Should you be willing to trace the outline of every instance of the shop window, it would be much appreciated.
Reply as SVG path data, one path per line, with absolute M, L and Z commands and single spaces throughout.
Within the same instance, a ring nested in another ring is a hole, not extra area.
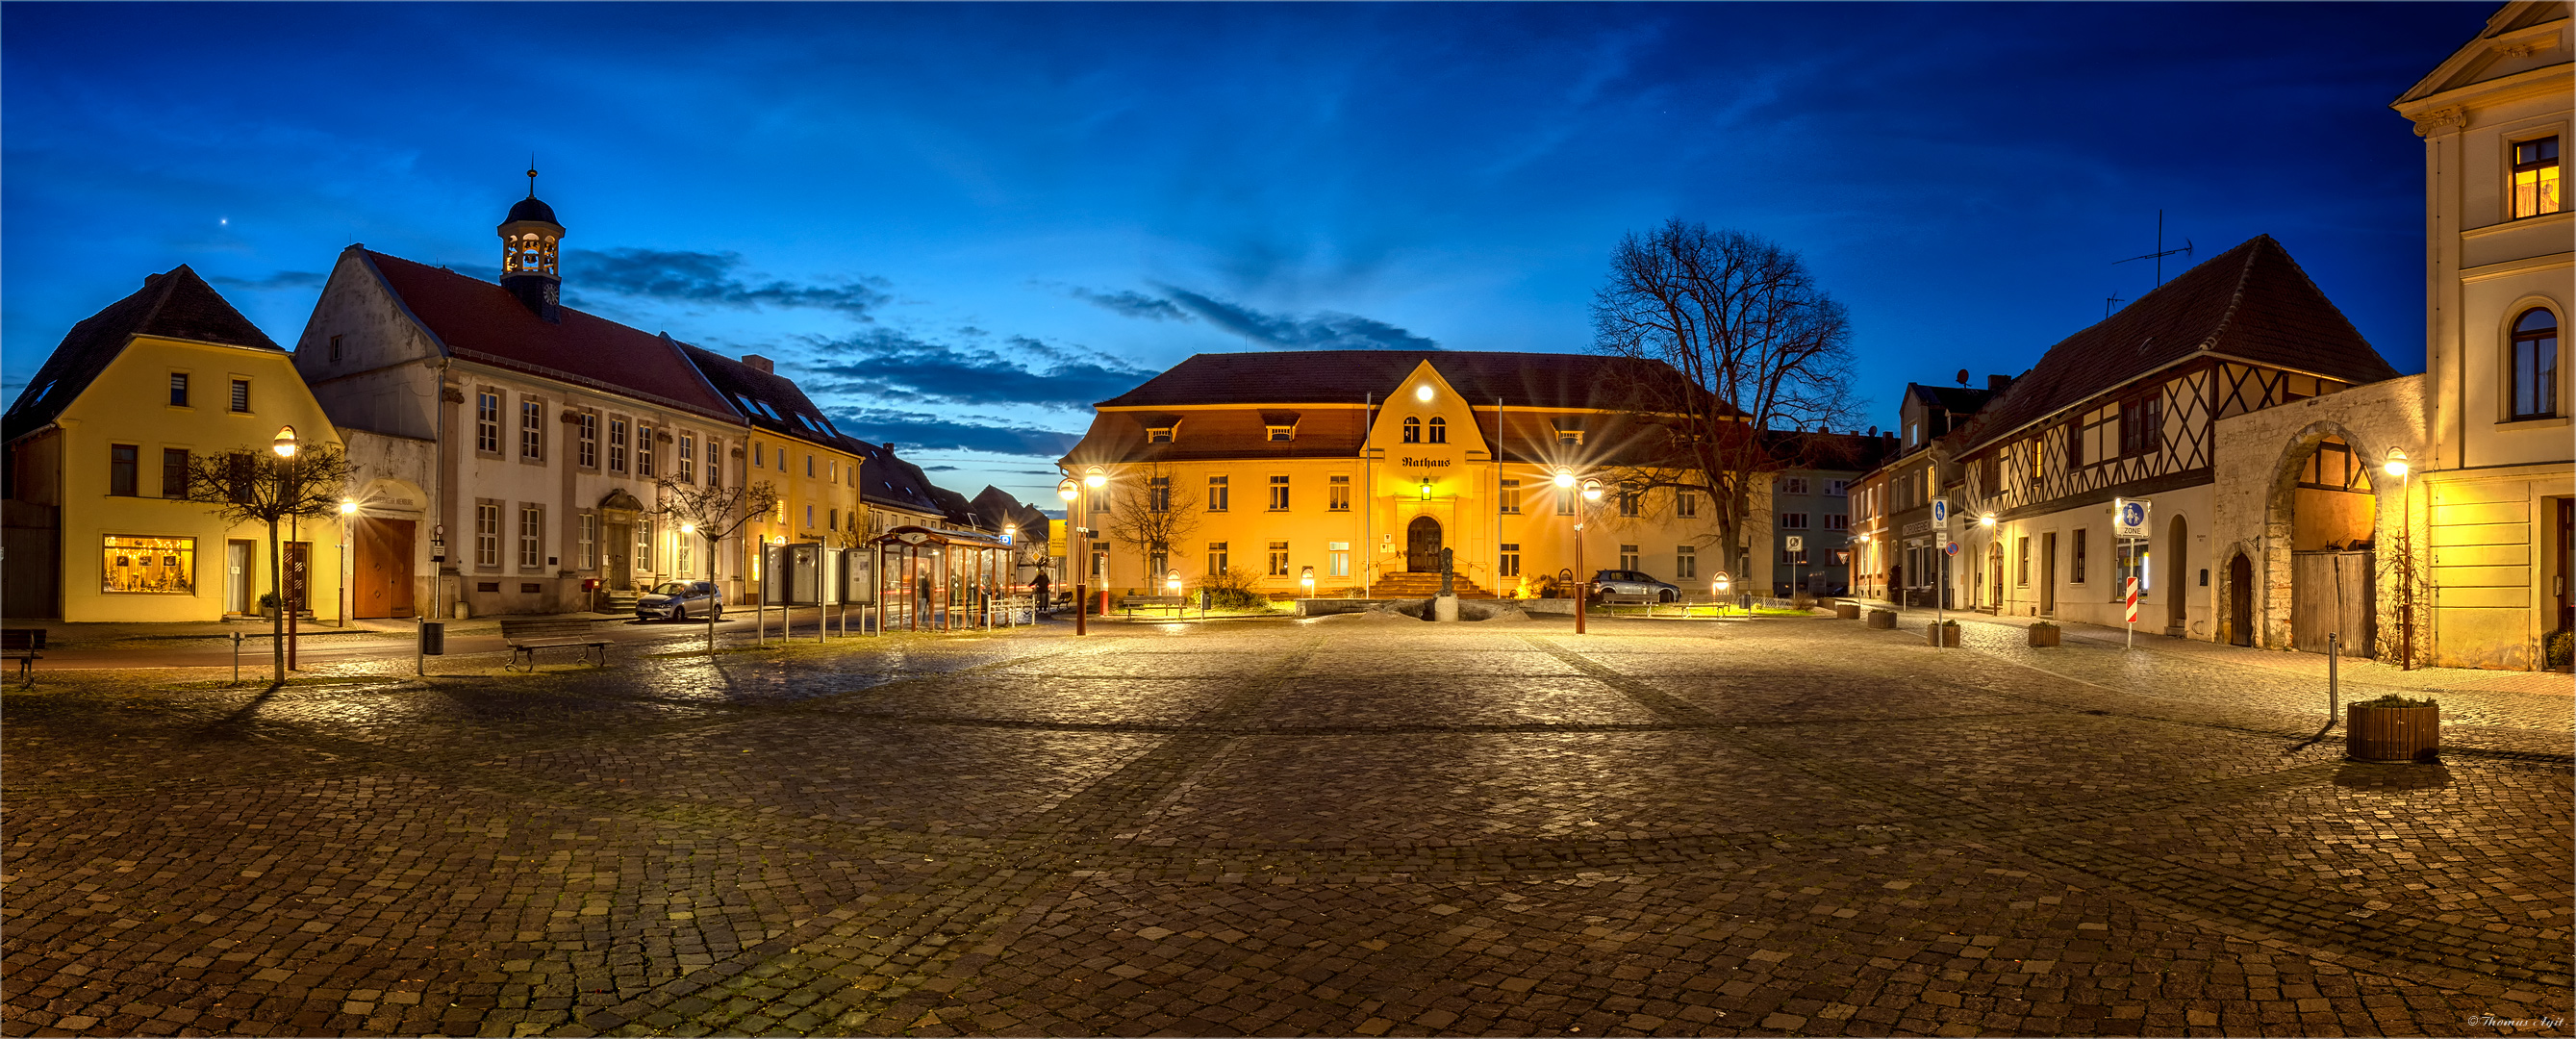
M 1519 514 L 1521 510 L 1521 481 L 1514 479 L 1501 480 L 1498 495 L 1498 507 L 1501 514 Z
M 189 375 L 185 373 L 172 373 L 170 377 L 169 398 L 168 403 L 172 406 L 185 407 L 189 406 Z
M 1517 543 L 1504 543 L 1499 546 L 1497 569 L 1498 576 L 1505 578 L 1518 578 L 1521 574 L 1521 546 Z
M 2515 144 L 2513 159 L 2513 217 L 2517 219 L 2559 212 L 2563 208 L 2560 183 L 2561 169 L 2558 138 L 2553 136 Z
M 1289 507 L 1289 477 L 1285 475 L 1273 475 L 1268 478 L 1268 511 L 1286 511 Z
M 2559 330 L 2555 315 L 2547 309 L 2533 308 L 2520 315 L 2514 324 L 2511 400 L 2514 420 L 2555 417 L 2558 413 L 2559 351 Z
M 2149 552 L 2147 543 L 2142 540 L 2122 540 L 2115 547 L 2116 578 L 2110 591 L 2114 601 L 2125 600 L 2128 580 L 2135 579 L 2142 598 L 2148 592 L 2150 584 Z
M 1420 443 L 1422 439 L 1422 423 L 1418 417 L 1408 416 L 1402 422 L 1401 443 Z
M 195 567 L 194 537 L 105 536 L 103 543 L 103 593 L 193 594 Z
M 1268 542 L 1268 575 L 1275 577 L 1287 577 L 1289 572 L 1289 558 L 1288 543 L 1283 541 Z
M 117 444 L 111 446 L 111 464 L 109 494 L 113 496 L 137 496 L 138 489 L 139 448 L 133 445 Z
M 166 498 L 182 498 L 186 496 L 188 487 L 188 472 L 191 455 L 187 449 L 175 448 L 164 448 L 162 463 L 162 495 Z
M 1351 507 L 1351 488 L 1350 477 L 1346 475 L 1329 476 L 1328 491 L 1328 510 L 1338 512 L 1347 512 Z

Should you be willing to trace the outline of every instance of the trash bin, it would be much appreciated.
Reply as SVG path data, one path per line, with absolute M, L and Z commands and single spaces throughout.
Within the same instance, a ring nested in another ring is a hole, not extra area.
M 420 650 L 423 655 L 444 655 L 444 621 L 423 621 L 420 625 Z

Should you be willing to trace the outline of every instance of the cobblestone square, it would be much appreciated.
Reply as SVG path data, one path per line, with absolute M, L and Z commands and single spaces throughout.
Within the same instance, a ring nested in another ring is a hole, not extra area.
M 1059 624 L 987 636 L 902 636 L 747 652 L 630 654 L 604 670 L 551 664 L 532 676 L 413 679 L 353 669 L 276 689 L 228 687 L 192 673 L 63 672 L 5 698 L 5 1018 L 6 1035 L 1427 1035 L 2116 1035 L 2571 1034 L 2571 696 L 2548 686 L 2445 693 L 2445 761 L 2413 767 L 2346 762 L 2317 683 L 2250 650 L 2024 646 L 2016 627 L 1971 623 L 1963 650 L 1830 619 L 1693 622 L 1394 624 L 1354 617 L 1271 623 L 1102 625 L 1080 640 Z

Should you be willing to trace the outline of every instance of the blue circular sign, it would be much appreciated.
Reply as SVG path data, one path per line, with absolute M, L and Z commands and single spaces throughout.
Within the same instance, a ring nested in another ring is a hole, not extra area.
M 2145 521 L 2145 507 L 2142 503 L 2134 501 L 2123 502 L 2121 520 L 2123 525 L 2134 527 L 2142 525 Z

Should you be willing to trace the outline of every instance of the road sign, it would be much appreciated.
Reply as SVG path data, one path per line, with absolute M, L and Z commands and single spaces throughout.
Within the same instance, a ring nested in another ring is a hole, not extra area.
M 1944 548 L 1945 553 L 1950 556 L 1956 556 L 1959 552 L 1961 547 L 1961 543 L 1953 541 L 1946 544 Z
M 2134 624 L 2138 621 L 2139 591 L 2139 580 L 2135 577 L 2128 577 L 2126 581 L 2126 623 Z
M 1787 535 L 1785 546 L 1786 550 L 1794 552 L 1803 550 L 1803 537 L 1799 535 Z
M 1948 531 L 1950 513 L 1949 504 L 1945 498 L 1936 498 L 1931 501 L 1932 513 L 1931 528 L 1936 531 Z
M 2147 500 L 2121 498 L 2114 501 L 2114 537 L 2119 538 L 2150 538 L 2150 522 L 2152 502 Z

